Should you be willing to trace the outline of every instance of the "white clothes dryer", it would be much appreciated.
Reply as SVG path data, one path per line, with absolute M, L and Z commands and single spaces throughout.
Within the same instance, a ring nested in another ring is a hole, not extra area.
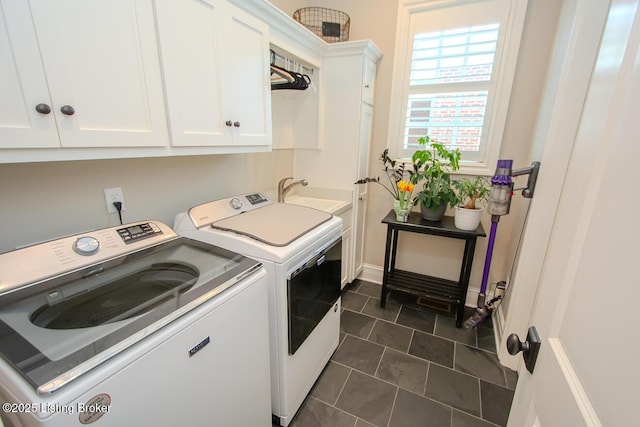
M 302 206 L 273 202 L 259 192 L 214 201 L 194 207 L 176 216 L 174 228 L 179 234 L 228 249 L 260 261 L 266 269 L 269 299 L 269 316 L 271 367 L 271 397 L 274 420 L 284 427 L 289 424 L 338 345 L 340 336 L 342 247 L 342 219 L 326 212 Z

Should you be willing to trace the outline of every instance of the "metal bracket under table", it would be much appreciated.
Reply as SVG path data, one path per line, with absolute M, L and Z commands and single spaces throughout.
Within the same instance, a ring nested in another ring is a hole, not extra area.
M 469 282 L 477 237 L 487 237 L 481 223 L 475 231 L 468 231 L 457 229 L 454 224 L 454 217 L 446 216 L 440 221 L 425 221 L 418 212 L 411 212 L 407 223 L 397 221 L 395 211 L 391 210 L 382 221 L 387 227 L 383 280 L 380 307 L 385 308 L 388 289 L 397 290 L 415 295 L 422 296 L 446 304 L 453 305 L 456 309 L 456 327 L 461 327 L 463 319 L 464 305 Z M 457 239 L 465 241 L 459 280 L 456 281 L 395 269 L 398 237 L 400 231 L 432 235 Z

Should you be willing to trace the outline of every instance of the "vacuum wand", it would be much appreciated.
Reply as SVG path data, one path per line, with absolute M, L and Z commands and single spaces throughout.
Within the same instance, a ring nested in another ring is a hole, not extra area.
M 500 217 L 509 213 L 512 195 L 514 191 L 512 177 L 527 174 L 529 174 L 529 179 L 526 186 L 523 190 L 523 196 L 530 199 L 533 195 L 540 165 L 540 162 L 533 162 L 530 167 L 513 171 L 512 166 L 513 160 L 498 160 L 497 168 L 494 175 L 491 179 L 491 187 L 488 211 L 491 215 L 491 226 L 486 254 L 480 291 L 475 312 L 464 324 L 465 329 L 473 328 L 490 316 L 494 299 L 488 305 L 486 302 L 486 293 L 497 228 Z

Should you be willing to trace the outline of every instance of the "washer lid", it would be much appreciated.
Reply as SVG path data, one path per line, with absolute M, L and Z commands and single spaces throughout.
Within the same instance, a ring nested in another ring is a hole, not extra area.
M 272 246 L 285 246 L 332 218 L 332 214 L 322 211 L 302 206 L 282 203 L 277 203 L 218 221 L 211 224 L 212 228 L 233 232 L 247 236 Z

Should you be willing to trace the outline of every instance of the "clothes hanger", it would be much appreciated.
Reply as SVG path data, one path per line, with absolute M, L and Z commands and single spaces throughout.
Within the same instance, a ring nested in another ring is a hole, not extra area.
M 276 56 L 275 51 L 270 50 L 271 58 L 271 86 L 272 90 L 283 90 L 287 89 L 300 90 L 306 90 L 311 82 L 311 78 L 307 75 L 304 75 L 290 70 L 291 66 L 289 65 L 290 61 L 288 58 L 282 58 L 287 68 L 283 68 L 275 65 Z M 299 64 L 295 63 L 297 69 L 299 68 Z
M 291 73 L 286 70 L 271 64 L 271 84 L 291 83 L 295 83 L 296 79 Z

